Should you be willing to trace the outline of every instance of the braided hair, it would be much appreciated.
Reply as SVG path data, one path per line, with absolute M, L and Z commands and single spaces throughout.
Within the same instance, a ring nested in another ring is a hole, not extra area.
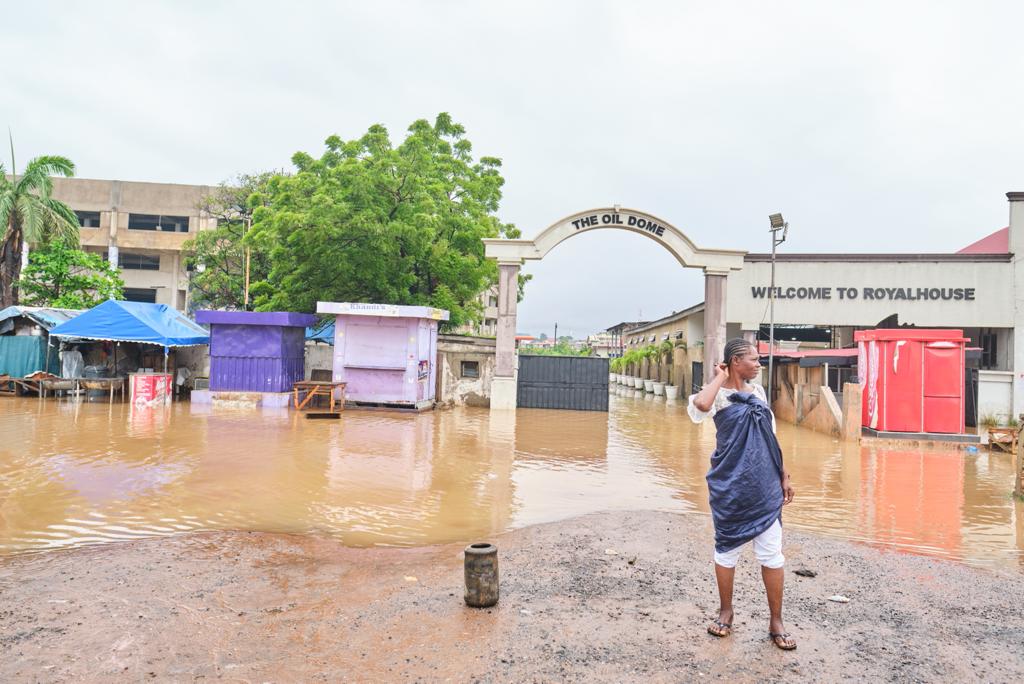
M 732 359 L 737 356 L 741 356 L 751 351 L 755 350 L 754 345 L 749 341 L 742 338 L 733 338 L 726 343 L 724 351 L 724 362 L 727 366 L 731 364 Z

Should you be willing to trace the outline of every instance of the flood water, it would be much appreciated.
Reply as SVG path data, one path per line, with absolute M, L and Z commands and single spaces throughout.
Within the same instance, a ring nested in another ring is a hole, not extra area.
M 415 414 L 347 410 L 339 420 L 309 420 L 292 412 L 215 408 L 179 403 L 165 409 L 131 410 L 127 405 L 74 401 L 0 398 L 0 555 L 202 530 L 247 530 L 326 534 L 353 546 L 410 546 L 482 539 L 510 529 L 606 510 L 708 511 L 705 475 L 714 440 L 713 424 L 692 425 L 682 403 L 615 391 L 609 413 L 531 410 L 502 414 L 471 408 Z M 878 448 L 847 443 L 781 423 L 780 440 L 798 497 L 783 513 L 786 525 L 834 537 L 985 566 L 1024 569 L 1024 504 L 1012 499 L 1013 465 L 1010 454 Z

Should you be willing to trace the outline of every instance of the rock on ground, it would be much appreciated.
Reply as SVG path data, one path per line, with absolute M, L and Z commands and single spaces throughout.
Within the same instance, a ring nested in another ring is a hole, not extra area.
M 706 516 L 616 511 L 519 530 L 498 538 L 502 595 L 492 610 L 464 607 L 461 544 L 412 549 L 352 549 L 323 538 L 255 533 L 203 533 L 6 558 L 0 562 L 0 682 L 224 679 L 230 681 L 671 682 L 721 678 L 733 681 L 1024 681 L 1024 573 L 990 571 L 787 531 L 786 621 L 800 648 L 784 654 L 766 640 L 767 610 L 756 564 L 748 551 L 737 575 L 735 634 L 719 640 L 704 631 L 718 607 L 712 569 L 710 522 Z M 794 575 L 801 566 L 817 571 L 813 579 Z M 826 600 L 837 593 L 852 599 L 845 605 Z

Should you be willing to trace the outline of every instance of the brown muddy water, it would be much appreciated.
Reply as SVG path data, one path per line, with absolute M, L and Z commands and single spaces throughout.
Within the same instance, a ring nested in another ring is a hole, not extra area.
M 501 414 L 470 408 L 415 414 L 347 410 L 339 420 L 309 420 L 292 412 L 213 408 L 185 403 L 144 412 L 102 402 L 0 398 L 0 555 L 212 529 L 326 534 L 353 546 L 410 546 L 483 539 L 510 529 L 605 510 L 709 511 L 704 476 L 714 441 L 714 426 L 691 424 L 683 403 L 615 392 L 609 413 L 532 410 Z M 985 566 L 1024 569 L 1024 504 L 1011 498 L 1013 463 L 1009 454 L 884 448 L 847 443 L 780 423 L 780 439 L 798 496 L 784 511 L 784 524 L 829 536 Z

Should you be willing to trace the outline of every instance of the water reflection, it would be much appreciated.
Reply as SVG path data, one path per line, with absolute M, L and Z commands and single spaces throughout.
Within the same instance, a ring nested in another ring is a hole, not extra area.
M 351 411 L 336 421 L 310 421 L 290 411 L 179 405 L 136 411 L 122 404 L 2 399 L 0 407 L 0 553 L 105 542 L 200 529 L 236 529 L 329 534 L 351 545 L 416 545 L 483 538 L 508 529 L 604 510 L 641 509 L 708 512 L 705 472 L 714 441 L 713 424 L 694 426 L 685 415 L 685 403 L 654 399 L 642 392 L 613 392 L 610 413 L 527 410 L 496 414 L 474 409 L 408 414 Z M 1005 454 L 886 449 L 847 444 L 782 423 L 779 436 L 799 496 L 785 511 L 786 525 L 881 546 L 986 565 L 1024 566 L 1022 504 L 1011 499 L 1012 458 Z

